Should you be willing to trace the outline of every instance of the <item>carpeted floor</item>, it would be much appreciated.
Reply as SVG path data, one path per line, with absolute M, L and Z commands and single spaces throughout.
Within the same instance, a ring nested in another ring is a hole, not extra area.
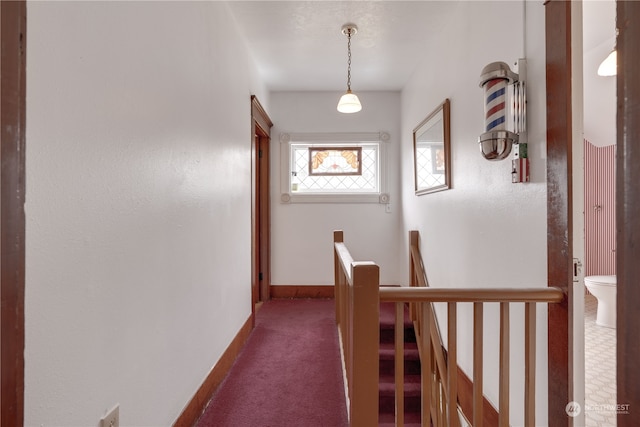
M 212 399 L 196 426 L 201 427 L 282 427 L 288 426 L 303 427 L 348 427 L 347 413 L 333 300 L 273 300 L 263 304 L 256 316 L 256 326 L 230 372 Z

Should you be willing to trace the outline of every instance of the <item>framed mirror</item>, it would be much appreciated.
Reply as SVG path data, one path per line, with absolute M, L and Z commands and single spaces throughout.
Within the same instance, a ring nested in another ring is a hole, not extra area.
M 426 117 L 413 131 L 414 166 L 415 186 L 415 194 L 420 195 L 445 190 L 451 188 L 450 119 L 450 100 L 445 98 L 445 101 Z

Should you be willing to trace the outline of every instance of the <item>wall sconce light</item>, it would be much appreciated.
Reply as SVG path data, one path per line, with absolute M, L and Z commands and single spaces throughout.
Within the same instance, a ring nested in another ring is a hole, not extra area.
M 348 37 L 348 62 L 347 85 L 347 92 L 341 97 L 337 106 L 337 110 L 342 113 L 352 113 L 359 112 L 362 108 L 361 104 L 356 94 L 352 93 L 350 85 L 351 85 L 351 36 L 356 34 L 358 30 L 356 24 L 345 24 L 342 28 L 342 33 Z
M 526 60 L 521 58 L 518 62 L 519 74 L 512 72 L 509 66 L 503 62 L 493 62 L 484 67 L 481 74 L 480 85 L 484 91 L 485 105 L 484 109 L 485 125 L 485 131 L 478 140 L 480 150 L 484 158 L 492 161 L 506 159 L 515 145 L 514 157 L 512 163 L 512 182 L 529 182 L 529 161 L 527 157 L 526 114 L 526 92 L 525 88 L 526 66 Z

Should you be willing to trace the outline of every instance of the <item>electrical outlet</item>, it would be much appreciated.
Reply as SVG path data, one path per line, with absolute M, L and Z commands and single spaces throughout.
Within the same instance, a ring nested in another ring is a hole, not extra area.
M 101 420 L 100 427 L 119 427 L 119 406 L 117 403 Z

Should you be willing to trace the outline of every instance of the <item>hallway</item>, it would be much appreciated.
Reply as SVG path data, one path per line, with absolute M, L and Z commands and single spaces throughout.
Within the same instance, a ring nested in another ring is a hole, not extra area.
M 272 300 L 263 304 L 256 314 L 256 325 L 238 358 L 196 425 L 200 427 L 265 427 L 269 426 L 336 427 L 348 425 L 337 331 L 335 321 L 334 300 Z
M 15 335 L 3 334 L 3 365 L 16 373 L 14 384 L 3 381 L 2 400 L 16 408 L 11 425 L 91 426 L 118 407 L 122 426 L 170 426 L 196 406 L 188 425 L 192 425 L 208 399 L 199 400 L 204 382 L 236 337 L 250 334 L 254 247 L 251 222 L 255 205 L 250 97 L 256 95 L 273 121 L 270 177 L 271 219 L 270 272 L 263 282 L 282 292 L 295 287 L 315 288 L 332 284 L 330 233 L 344 229 L 357 259 L 373 260 L 381 266 L 380 284 L 407 283 L 406 232 L 419 229 L 431 284 L 439 286 L 540 286 L 566 282 L 571 259 L 552 255 L 565 242 L 564 213 L 548 209 L 569 180 L 563 170 L 547 173 L 547 166 L 568 167 L 556 145 L 568 140 L 552 131 L 571 132 L 565 102 L 551 102 L 565 90 L 548 90 L 546 69 L 566 71 L 568 67 L 546 65 L 548 49 L 546 29 L 568 29 L 568 25 L 546 25 L 549 6 L 579 4 L 572 2 L 335 2 L 344 8 L 329 15 L 321 2 L 2 2 L 4 22 L 8 6 L 21 5 L 20 21 L 29 27 L 14 29 L 12 48 L 20 62 L 21 93 L 14 94 L 19 116 L 3 130 L 17 130 L 3 147 L 14 149 L 15 162 L 3 154 L 6 188 L 15 183 L 14 196 L 3 193 L 19 223 L 10 228 L 3 199 L 3 225 L 17 235 L 4 234 L 3 264 L 16 275 L 12 282 L 3 275 L 3 327 Z M 314 134 L 322 138 L 375 133 L 383 135 L 386 189 L 368 203 L 328 202 L 290 203 L 289 166 L 281 142 L 290 136 Z M 482 69 L 491 61 L 513 62 L 527 58 L 530 184 L 512 184 L 511 161 L 487 162 L 479 155 L 476 141 L 483 127 L 483 93 L 477 82 Z M 452 190 L 425 195 L 415 195 L 413 130 L 443 99 L 451 99 Z M 633 404 L 640 395 L 637 337 L 631 334 L 618 342 L 619 402 Z M 363 111 L 343 117 L 335 107 L 345 88 L 346 46 L 340 27 L 351 20 L 361 26 L 354 44 L 354 91 L 361 97 Z M 554 391 L 538 408 L 536 420 L 554 426 L 564 417 L 568 386 L 542 369 L 536 371 L 541 390 Z M 405 32 L 385 32 L 379 24 L 418 5 L 426 9 L 410 16 L 422 24 L 402 27 L 424 34 L 424 19 L 435 20 L 437 33 L 421 49 L 409 50 Z M 637 254 L 638 186 L 627 186 L 617 254 Z M 629 317 L 623 324 L 636 324 L 640 288 L 623 285 L 637 282 L 639 263 L 629 263 L 624 272 L 619 268 L 619 311 Z M 273 45 L 296 67 L 262 68 L 257 53 L 273 58 L 268 48 L 254 49 L 247 43 L 247 29 L 254 31 L 259 45 L 271 34 L 281 34 L 287 42 Z M 637 25 L 620 29 L 620 75 L 637 76 Z M 634 138 L 626 138 L 616 170 L 639 183 Z M 407 79 L 392 87 L 386 78 L 364 87 L 366 73 L 384 71 L 389 63 L 405 68 Z M 239 25 L 233 9 L 243 7 L 263 24 L 246 29 Z M 381 45 L 410 53 L 416 67 L 380 54 Z M 261 365 L 289 374 L 288 362 L 260 352 Z M 330 73 L 340 77 L 319 90 L 309 72 Z M 271 390 L 237 400 L 256 406 L 263 397 L 282 397 Z M 635 131 L 635 104 L 624 105 L 628 132 Z M 539 363 L 553 373 L 556 357 L 540 350 Z M 505 38 L 505 27 L 485 24 L 494 18 L 518 24 Z M 636 2 L 616 2 L 637 23 Z M 277 87 L 268 82 L 270 72 L 285 81 L 304 83 Z M 436 4 L 452 8 L 450 17 L 425 10 Z M 562 315 L 558 324 L 564 340 L 569 322 Z M 487 392 L 497 396 L 499 385 L 486 383 Z M 538 341 L 547 341 L 544 324 L 539 326 Z M 499 351 L 487 350 L 486 360 L 497 360 Z M 322 67 L 310 67 L 309 56 L 321 61 Z M 511 357 L 521 361 L 525 351 L 517 349 Z M 561 279 L 549 280 L 548 272 L 557 272 Z M 557 59 L 560 66 L 569 56 L 561 53 Z M 255 15 L 258 3 L 267 9 Z M 560 231 L 548 233 L 550 223 Z M 550 102 L 561 114 L 548 110 Z M 497 366 L 487 376 L 497 377 Z

